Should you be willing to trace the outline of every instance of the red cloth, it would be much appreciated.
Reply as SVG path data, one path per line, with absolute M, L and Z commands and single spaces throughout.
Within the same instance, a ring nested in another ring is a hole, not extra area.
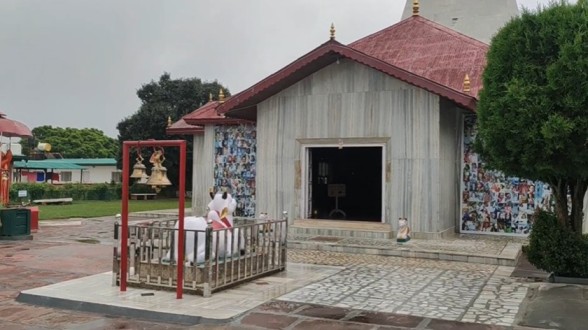
M 212 224 L 212 226 L 213 230 L 217 230 L 221 229 L 230 228 L 232 227 L 231 223 L 228 221 L 227 217 L 223 217 L 219 220 L 222 222 L 214 221 L 213 219 Z M 216 211 L 220 218 L 220 212 Z
M 36 177 L 37 179 L 36 172 L 27 172 L 26 174 L 27 182 L 36 182 Z

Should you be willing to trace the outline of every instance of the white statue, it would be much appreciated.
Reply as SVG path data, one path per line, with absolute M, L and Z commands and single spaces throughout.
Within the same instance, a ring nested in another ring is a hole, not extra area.
M 397 242 L 406 242 L 411 239 L 410 238 L 411 231 L 409 225 L 408 227 L 408 222 L 407 218 L 399 218 L 398 222 L 399 226 L 397 236 Z
M 233 227 L 234 220 L 233 215 L 237 204 L 230 194 L 226 192 L 214 194 L 210 192 L 212 200 L 208 205 L 209 213 L 204 217 L 184 217 L 184 230 L 191 230 L 186 233 L 185 246 L 185 256 L 186 264 L 201 263 L 205 261 L 205 231 L 208 225 L 210 219 L 213 230 L 212 244 L 213 248 L 211 258 L 216 258 L 215 250 L 218 236 L 218 257 L 223 257 L 231 255 L 235 256 L 244 251 L 245 241 L 241 235 L 239 229 Z M 176 230 L 174 236 L 174 242 L 178 243 L 178 231 Z M 178 259 L 177 249 L 174 249 L 174 261 Z M 179 229 L 179 222 L 176 222 L 174 229 Z M 197 236 L 197 245 L 195 249 L 196 236 L 194 231 L 198 231 Z M 169 251 L 165 259 L 170 260 L 170 255 Z

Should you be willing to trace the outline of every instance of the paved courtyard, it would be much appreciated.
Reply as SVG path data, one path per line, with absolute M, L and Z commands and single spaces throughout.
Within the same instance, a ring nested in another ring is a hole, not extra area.
M 453 329 L 460 323 L 464 329 L 501 329 L 517 323 L 528 290 L 533 284 L 522 282 L 510 277 L 513 267 L 426 259 L 351 254 L 308 250 L 289 250 L 288 261 L 292 263 L 339 266 L 340 270 L 322 279 L 278 297 L 276 301 L 260 305 L 219 328 L 240 328 L 254 326 L 258 328 L 297 329 L 315 322 L 329 329 L 327 321 L 312 313 L 324 306 L 341 312 L 343 319 L 337 321 L 332 329 L 338 329 L 344 324 L 347 329 L 379 329 L 377 323 L 360 326 L 366 319 L 365 313 L 381 313 L 378 319 L 395 320 L 404 328 L 437 329 Z M 161 323 L 22 304 L 14 300 L 20 291 L 105 272 L 111 269 L 113 217 L 44 223 L 32 241 L 0 242 L 0 324 L 2 328 L 22 329 L 183 329 L 192 327 Z M 287 306 L 287 316 L 274 312 L 267 312 L 277 306 Z M 282 316 L 281 323 L 272 323 L 273 317 Z M 391 324 L 383 322 L 383 329 L 395 329 Z M 486 324 L 486 328 L 475 327 L 474 322 L 479 326 Z
M 345 307 L 442 319 L 489 324 L 512 325 L 527 292 L 528 284 L 519 282 L 510 277 L 513 267 L 392 257 L 350 255 L 310 251 L 292 251 L 289 255 L 290 261 L 336 265 L 346 265 L 348 268 L 326 279 L 289 293 L 278 299 L 283 300 L 313 303 L 341 307 Z

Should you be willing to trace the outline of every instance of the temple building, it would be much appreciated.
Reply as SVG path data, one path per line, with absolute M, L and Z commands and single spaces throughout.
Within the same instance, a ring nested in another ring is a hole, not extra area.
M 208 202 L 207 186 L 228 187 L 238 201 L 237 216 L 256 217 L 262 212 L 278 218 L 284 210 L 288 212 L 292 229 L 303 233 L 321 227 L 324 233 L 343 232 L 362 237 L 390 237 L 396 230 L 399 218 L 407 218 L 415 238 L 441 238 L 461 232 L 509 235 L 527 235 L 532 228 L 534 209 L 550 204 L 551 194 L 547 185 L 520 178 L 510 178 L 486 169 L 471 147 L 475 134 L 475 113 L 490 39 L 500 26 L 517 14 L 516 1 L 427 0 L 422 2 L 409 0 L 402 20 L 396 24 L 346 45 L 337 41 L 334 25 L 325 42 L 256 84 L 226 99 L 222 93 L 169 127 L 167 133 L 194 135 L 193 208 L 200 214 Z

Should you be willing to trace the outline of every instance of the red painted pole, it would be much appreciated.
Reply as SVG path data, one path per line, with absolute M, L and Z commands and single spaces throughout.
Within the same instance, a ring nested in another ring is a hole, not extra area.
M 121 239 L 121 253 L 120 276 L 120 291 L 126 291 L 127 285 L 127 270 L 128 248 L 128 208 L 129 186 L 129 147 L 130 143 L 126 142 L 123 142 L 122 161 L 122 205 L 121 216 L 122 220 Z
M 180 147 L 179 206 L 179 221 L 177 249 L 178 253 L 177 270 L 177 284 L 176 289 L 177 299 L 181 299 L 183 294 L 184 240 L 185 193 L 186 155 L 186 140 L 147 140 L 143 141 L 123 141 L 123 149 L 122 210 L 121 257 L 121 274 L 120 291 L 126 291 L 127 281 L 128 235 L 128 215 L 129 179 L 129 146 L 140 147 L 152 147 L 156 146 L 167 147 Z
M 184 262 L 183 264 L 185 248 L 184 247 L 184 227 L 185 193 L 186 162 L 186 141 L 180 141 L 179 145 L 180 149 L 180 153 L 179 172 L 180 172 L 179 179 L 179 230 L 178 249 L 177 278 L 177 286 L 176 291 L 177 299 L 182 299 L 183 291 L 183 272 Z

